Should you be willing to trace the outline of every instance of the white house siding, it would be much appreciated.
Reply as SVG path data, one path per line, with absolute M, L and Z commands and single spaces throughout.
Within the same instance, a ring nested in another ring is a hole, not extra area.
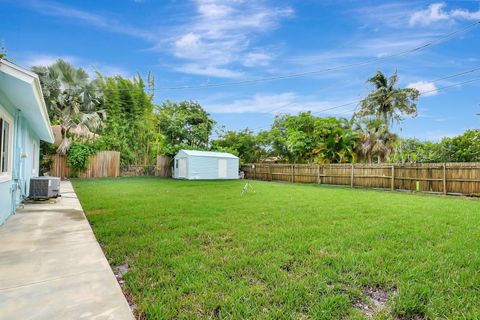
M 0 59 L 0 112 L 8 116 L 12 128 L 11 133 L 12 141 L 9 155 L 10 161 L 10 168 L 8 178 L 0 176 L 0 225 L 16 210 L 19 204 L 28 196 L 31 177 L 39 176 L 39 159 L 40 139 L 53 143 L 53 138 L 46 110 L 37 76 L 9 62 Z
M 0 113 L 8 113 L 13 120 L 11 133 L 13 133 L 13 143 L 10 154 L 11 164 L 11 177 L 5 181 L 0 181 L 0 225 L 14 212 L 16 208 L 29 193 L 30 178 L 38 176 L 39 170 L 39 147 L 40 141 L 36 134 L 30 129 L 26 120 L 17 112 L 13 113 L 10 108 L 7 109 L 5 101 L 0 101 Z
M 14 208 L 13 204 L 12 187 L 12 179 L 3 177 L 0 176 L 0 223 L 1 225 L 12 212 Z M 0 116 L 6 114 L 14 120 L 14 115 L 12 111 L 7 108 L 4 103 L 0 99 Z M 12 162 L 13 167 L 13 157 L 12 153 L 16 150 L 12 147 L 10 153 L 10 158 Z M 15 135 L 15 122 L 13 121 L 12 125 L 13 127 L 11 131 Z

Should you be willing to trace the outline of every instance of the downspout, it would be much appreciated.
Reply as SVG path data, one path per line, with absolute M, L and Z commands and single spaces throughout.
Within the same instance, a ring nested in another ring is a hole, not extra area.
M 24 146 L 21 137 L 21 111 L 17 110 L 15 114 L 15 130 L 14 145 L 15 145 L 13 157 L 12 180 L 12 212 L 15 212 L 18 207 L 21 206 L 26 197 L 22 185 L 23 181 L 21 173 L 22 167 L 22 153 Z

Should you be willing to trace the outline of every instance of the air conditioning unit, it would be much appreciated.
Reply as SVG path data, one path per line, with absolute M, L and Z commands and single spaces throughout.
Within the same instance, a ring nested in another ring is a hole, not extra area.
M 35 200 L 41 200 L 53 198 L 57 198 L 59 196 L 60 188 L 60 178 L 54 177 L 45 176 L 43 177 L 39 177 L 31 178 L 30 183 L 30 193 L 29 198 Z

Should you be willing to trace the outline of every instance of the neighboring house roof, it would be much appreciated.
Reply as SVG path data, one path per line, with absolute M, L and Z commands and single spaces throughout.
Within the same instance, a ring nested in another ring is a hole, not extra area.
M 85 131 L 80 129 L 80 128 L 75 127 L 70 130 L 70 133 L 78 137 L 85 138 L 89 140 L 95 140 L 99 138 L 100 137 L 99 135 L 89 131 Z M 52 142 L 56 145 L 60 145 L 63 139 L 61 129 L 62 129 L 60 125 L 53 125 L 52 128 L 54 136 L 54 142 Z
M 4 59 L 0 59 L 0 92 L 15 109 L 20 110 L 22 117 L 26 119 L 30 127 L 37 135 L 40 139 L 51 143 L 55 140 L 51 128 L 47 110 L 43 96 L 40 82 L 36 74 L 20 67 Z
M 231 158 L 238 159 L 238 157 L 230 153 L 218 152 L 201 151 L 197 150 L 183 150 L 183 149 L 178 152 L 183 152 L 190 156 L 212 157 L 221 158 Z

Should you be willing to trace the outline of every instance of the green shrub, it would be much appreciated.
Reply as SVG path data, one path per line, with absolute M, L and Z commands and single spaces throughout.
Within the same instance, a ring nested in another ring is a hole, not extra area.
M 96 149 L 86 144 L 78 143 L 73 143 L 68 151 L 67 160 L 68 165 L 73 169 L 73 173 L 76 177 L 79 171 L 85 170 L 88 168 L 89 160 L 89 156 L 96 154 Z

